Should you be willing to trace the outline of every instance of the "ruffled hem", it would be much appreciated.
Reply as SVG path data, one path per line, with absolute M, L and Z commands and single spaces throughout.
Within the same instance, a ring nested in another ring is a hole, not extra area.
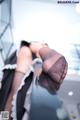
M 27 113 L 29 113 L 31 102 L 31 94 L 32 88 L 32 84 L 31 84 L 28 91 L 26 95 L 25 103 L 24 104 L 24 108 L 26 109 Z
M 38 62 L 42 62 L 41 59 L 37 58 L 38 59 L 33 60 L 32 65 L 31 65 L 26 73 L 22 79 L 21 85 L 20 86 L 13 97 L 12 103 L 10 104 L 12 104 L 11 117 L 14 119 L 12 120 L 17 120 L 16 115 L 17 111 L 16 113 L 16 104 L 18 92 L 20 91 L 25 84 L 25 79 L 29 76 L 31 72 L 34 72 L 34 65 L 38 60 Z M 17 65 L 16 64 L 10 65 L 12 64 L 8 64 L 4 66 L 2 70 L 8 69 L 13 70 L 11 69 L 16 69 Z M 30 102 L 27 106 L 28 101 L 25 105 L 24 103 L 25 110 L 26 109 L 28 112 L 30 108 Z M 29 96 L 31 92 L 31 89 L 29 89 L 26 95 L 26 98 L 29 97 L 30 100 L 30 96 Z M 24 100 L 26 101 L 26 99 Z
M 13 64 L 9 64 L 5 65 L 2 69 L 2 71 L 6 69 L 11 69 L 11 70 L 16 68 L 17 66 L 17 64 L 15 64 L 11 65 Z
M 11 116 L 13 119 L 13 120 L 17 120 L 16 115 L 16 105 L 17 95 L 20 89 L 21 91 L 22 88 L 25 84 L 25 80 L 29 75 L 31 72 L 32 71 L 33 73 L 33 70 L 31 66 L 30 67 L 29 69 L 23 78 L 20 86 L 13 97 L 12 103 L 12 107 Z
M 2 87 L 2 82 L 3 74 L 3 70 L 8 69 L 12 70 L 16 68 L 18 66 L 16 64 L 10 65 L 12 64 L 8 64 L 6 65 L 1 69 L 0 76 L 0 90 Z

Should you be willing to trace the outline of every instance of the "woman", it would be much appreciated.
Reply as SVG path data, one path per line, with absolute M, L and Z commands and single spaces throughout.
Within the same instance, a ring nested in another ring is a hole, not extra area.
M 32 86 L 32 82 L 34 74 L 39 77 L 39 83 L 44 87 L 48 89 L 48 91 L 57 90 L 58 90 L 67 72 L 67 69 L 68 65 L 64 57 L 59 53 L 54 50 L 50 49 L 47 45 L 39 42 L 33 42 L 29 43 L 25 41 L 22 41 L 21 44 L 20 49 L 17 51 L 16 51 L 6 60 L 5 65 L 3 69 L 3 73 L 2 86 L 0 92 L 0 111 L 9 111 L 10 115 L 10 119 L 17 120 L 25 120 L 25 118 L 28 119 L 28 115 L 30 108 L 30 99 Z M 42 64 L 42 65 L 41 69 L 36 71 L 35 66 L 36 63 L 38 66 L 40 61 Z

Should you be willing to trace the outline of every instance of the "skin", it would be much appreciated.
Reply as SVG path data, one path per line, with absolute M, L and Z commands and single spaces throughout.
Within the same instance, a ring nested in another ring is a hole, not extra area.
M 9 96 L 8 94 L 8 98 L 5 106 L 5 111 L 9 111 L 10 114 L 12 107 L 11 103 L 14 95 L 19 87 L 22 81 L 22 79 L 24 76 L 24 75 L 31 64 L 32 62 L 32 54 L 30 48 L 24 46 L 24 47 L 21 48 L 18 54 L 17 59 L 17 68 L 16 68 L 14 76 L 11 90 Z
M 30 48 L 32 52 L 32 53 L 36 54 L 37 57 L 40 57 L 39 50 L 43 47 L 48 47 L 47 44 L 45 44 L 38 42 L 33 42 L 30 44 Z
M 13 80 L 12 88 L 9 95 L 5 106 L 5 110 L 8 111 L 9 111 L 10 114 L 12 107 L 11 103 L 14 95 L 19 87 L 22 81 L 22 79 L 24 76 L 24 75 L 28 69 L 32 62 L 32 53 L 33 53 L 38 57 L 40 58 L 39 51 L 42 47 L 46 47 L 48 46 L 39 42 L 32 42 L 30 45 L 30 47 L 23 46 L 20 50 L 17 57 L 17 67 L 15 71 L 15 74 Z

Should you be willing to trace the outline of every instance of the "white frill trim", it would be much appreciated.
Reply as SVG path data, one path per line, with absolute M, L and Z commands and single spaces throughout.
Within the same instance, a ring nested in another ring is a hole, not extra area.
M 38 58 L 37 57 L 34 61 L 33 59 L 32 65 L 31 65 L 26 73 L 23 78 L 20 86 L 13 97 L 12 103 L 12 107 L 11 116 L 13 119 L 13 120 L 17 120 L 16 115 L 17 111 L 16 113 L 16 103 L 17 97 L 19 90 L 23 89 L 22 88 L 25 84 L 25 80 L 29 75 L 31 72 L 31 71 L 34 72 L 34 67 L 33 69 L 35 63 L 36 64 L 38 62 L 42 62 L 42 60 Z M 14 65 L 9 64 L 5 65 L 2 69 L 2 71 L 6 69 L 11 69 L 9 70 L 16 69 L 17 65 L 18 64 L 12 64 Z M 31 86 L 26 95 L 26 98 L 28 97 L 29 99 L 28 101 L 30 100 L 30 98 L 29 94 L 30 96 L 31 90 Z M 24 107 L 29 111 L 30 107 L 30 102 L 28 107 L 26 103 L 25 105 L 24 103 Z M 19 49 L 18 49 L 16 54 L 18 55 L 18 53 Z M 0 81 L 0 85 L 1 87 L 1 82 L 3 81 Z M 27 98 L 25 101 L 25 104 L 26 102 Z M 28 102 L 27 102 L 27 103 L 28 103 Z
M 17 120 L 16 115 L 16 107 L 17 95 L 20 89 L 21 91 L 22 88 L 25 84 L 25 80 L 29 75 L 31 72 L 32 71 L 33 72 L 34 71 L 31 65 L 30 67 L 26 73 L 23 78 L 20 86 L 16 92 L 17 93 L 13 96 L 12 105 L 12 109 L 11 113 L 12 111 L 11 116 L 13 119 L 13 120 Z
M 17 65 L 16 64 L 10 65 L 12 64 L 8 64 L 3 67 L 2 68 L 0 72 L 0 90 L 2 87 L 2 82 L 3 74 L 3 70 L 8 69 L 12 70 L 16 68 Z
M 26 110 L 22 118 L 22 120 L 28 120 L 29 116 L 30 109 L 31 105 L 31 95 L 32 87 L 32 83 L 31 85 L 28 91 L 30 91 L 26 93 L 25 101 L 24 106 L 25 110 Z
M 13 120 L 17 120 L 16 115 L 17 111 L 16 113 L 16 107 L 17 95 L 19 91 L 19 89 L 20 91 L 25 84 L 25 79 L 30 75 L 31 71 L 34 72 L 34 68 L 35 70 L 34 65 L 35 64 L 38 62 L 42 63 L 42 60 L 39 58 L 35 58 L 37 59 L 33 60 L 32 64 L 27 71 L 23 78 L 20 86 L 16 92 L 17 93 L 13 96 L 12 105 L 12 109 L 11 118 L 12 116 Z M 30 108 L 30 96 L 32 88 L 32 85 L 31 85 L 27 93 L 26 92 L 26 96 L 24 106 L 27 111 L 28 112 L 29 112 Z M 27 117 L 28 117 L 28 113 L 26 113 L 25 113 Z M 24 117 L 24 116 L 23 115 L 23 117 Z
M 37 58 L 33 60 L 32 65 L 36 64 L 37 63 L 42 63 L 42 59 L 41 58 Z
M 26 92 L 25 104 L 24 102 L 24 107 L 27 111 L 28 113 L 30 109 L 31 100 L 31 96 L 32 88 L 32 84 L 31 84 L 27 93 Z
M 2 69 L 2 71 L 6 69 L 11 69 L 11 70 L 16 68 L 17 66 L 17 64 L 9 64 L 5 65 Z

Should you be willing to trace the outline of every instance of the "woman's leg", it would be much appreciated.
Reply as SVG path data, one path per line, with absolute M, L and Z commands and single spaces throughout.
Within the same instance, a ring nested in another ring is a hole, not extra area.
M 24 46 L 24 47 L 21 48 L 18 54 L 17 59 L 17 67 L 15 71 L 15 74 L 13 80 L 12 88 L 9 95 L 6 103 L 5 110 L 10 112 L 11 110 L 11 106 L 12 108 L 11 104 L 12 98 L 13 100 L 13 95 L 15 94 L 21 83 L 22 79 L 23 78 L 25 74 L 32 62 L 32 54 L 29 48 Z

